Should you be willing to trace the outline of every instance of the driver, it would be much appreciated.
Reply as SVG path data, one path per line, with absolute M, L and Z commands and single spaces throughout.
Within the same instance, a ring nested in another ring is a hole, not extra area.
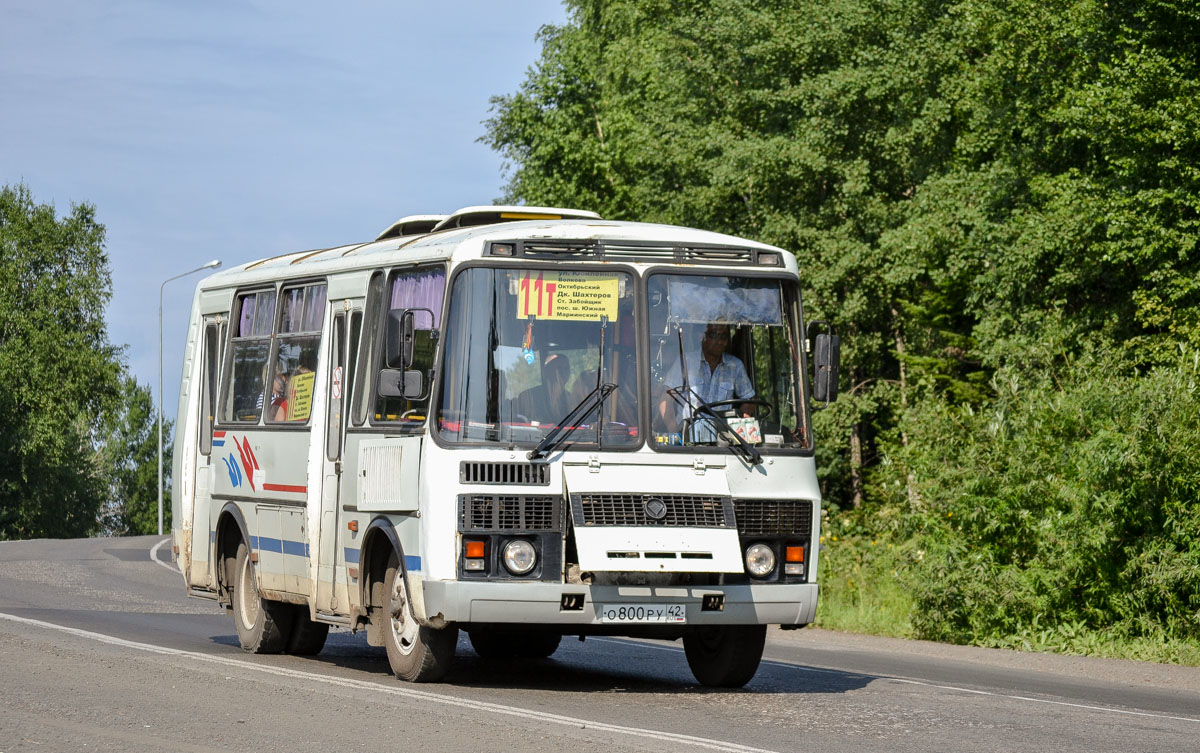
M 731 328 L 725 324 L 709 323 L 701 340 L 700 358 L 689 358 L 688 375 L 691 388 L 708 404 L 740 398 L 752 399 L 756 394 L 742 361 L 737 357 L 726 352 L 731 342 Z M 739 407 L 739 415 L 748 416 L 753 415 L 753 403 L 742 403 Z
M 756 394 L 743 363 L 739 358 L 726 352 L 730 344 L 731 334 L 729 324 L 709 323 L 706 328 L 700 342 L 699 352 L 689 353 L 687 359 L 687 372 L 690 389 L 708 404 L 733 401 L 738 399 L 752 400 Z M 752 416 L 754 412 L 754 403 L 746 402 L 736 406 L 740 416 Z M 683 382 L 677 366 L 666 383 L 677 386 Z M 665 399 L 660 405 L 660 416 L 669 421 Z

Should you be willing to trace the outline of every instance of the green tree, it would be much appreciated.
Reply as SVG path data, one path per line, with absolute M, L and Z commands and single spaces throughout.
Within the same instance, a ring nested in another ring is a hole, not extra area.
M 846 400 L 823 418 L 841 458 L 822 448 L 833 498 L 856 507 L 865 499 L 865 472 L 908 438 L 900 418 L 918 398 L 982 404 L 991 399 L 989 376 L 997 367 L 1036 356 L 1046 320 L 1066 327 L 1076 338 L 1098 331 L 1140 363 L 1153 363 L 1177 342 L 1200 339 L 1200 276 L 1195 245 L 1200 229 L 1200 12 L 1187 3 L 1014 0 L 775 0 L 569 0 L 570 23 L 542 29 L 543 55 L 517 93 L 497 97 L 485 139 L 508 160 L 508 201 L 591 207 L 612 218 L 671 222 L 740 234 L 795 250 L 801 265 L 809 314 L 837 321 L 844 338 Z
M 150 387 L 139 384 L 134 378 L 126 376 L 121 379 L 121 397 L 115 409 L 105 416 L 98 437 L 98 462 L 109 484 L 107 501 L 102 519 L 104 532 L 115 535 L 143 535 L 156 533 L 158 529 L 158 430 L 156 420 L 156 409 Z M 163 420 L 163 479 L 164 487 L 163 520 L 164 530 L 170 527 L 170 478 L 172 453 L 171 422 Z
M 0 188 L 0 383 L 5 386 L 0 392 L 0 538 L 85 536 L 97 530 L 97 517 L 106 494 L 106 482 L 93 454 L 93 432 L 99 418 L 112 409 L 119 397 L 120 351 L 109 343 L 102 313 L 111 293 L 103 226 L 97 223 L 93 206 L 76 204 L 69 215 L 59 218 L 51 205 L 36 205 L 26 185 Z

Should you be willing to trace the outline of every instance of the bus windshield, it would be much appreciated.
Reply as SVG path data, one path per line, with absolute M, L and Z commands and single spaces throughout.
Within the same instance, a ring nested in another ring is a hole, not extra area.
M 673 446 L 723 446 L 800 449 L 811 448 L 811 437 L 805 418 L 799 346 L 801 339 L 796 282 L 774 278 L 717 275 L 656 273 L 647 280 L 652 410 L 651 428 L 656 449 L 669 451 Z
M 619 271 L 472 267 L 458 274 L 452 286 L 449 314 L 446 324 L 437 429 L 444 441 L 467 444 L 536 445 L 555 428 L 573 428 L 565 446 L 615 447 L 636 445 L 639 441 L 635 307 L 635 286 L 631 274 Z M 568 427 L 565 419 L 593 392 L 604 385 L 614 385 L 607 399 L 587 415 L 576 416 Z

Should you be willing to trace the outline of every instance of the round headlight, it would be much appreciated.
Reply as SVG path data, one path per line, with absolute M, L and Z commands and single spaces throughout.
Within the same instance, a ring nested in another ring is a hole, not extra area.
M 745 552 L 745 562 L 748 573 L 755 577 L 764 577 L 770 574 L 775 568 L 775 555 L 772 549 L 765 544 L 759 543 L 747 548 Z
M 506 569 L 513 575 L 525 575 L 533 569 L 536 563 L 536 551 L 530 542 L 523 540 L 514 540 L 507 543 L 503 550 L 503 561 Z

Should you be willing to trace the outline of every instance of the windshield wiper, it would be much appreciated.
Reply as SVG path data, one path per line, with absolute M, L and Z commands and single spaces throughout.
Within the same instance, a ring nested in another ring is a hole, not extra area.
M 578 421 L 600 407 L 610 394 L 617 389 L 617 385 L 613 383 L 605 383 L 599 385 L 564 416 L 536 447 L 527 454 L 528 460 L 538 460 L 548 455 L 560 446 L 579 426 Z
M 733 429 L 731 425 L 695 392 L 685 387 L 667 389 L 667 393 L 681 405 L 687 408 L 694 417 L 700 414 L 706 414 L 707 418 L 715 423 L 718 430 L 718 436 L 724 435 L 731 440 L 730 449 L 752 465 L 757 465 L 763 462 L 762 457 L 758 450 Z M 684 397 L 685 391 L 690 394 L 692 401 Z

